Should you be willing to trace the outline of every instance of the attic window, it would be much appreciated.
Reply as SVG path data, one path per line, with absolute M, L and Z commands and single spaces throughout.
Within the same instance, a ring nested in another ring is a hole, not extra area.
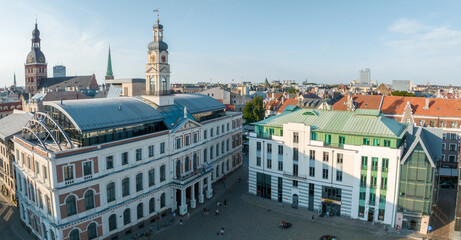
M 367 104 L 365 104 L 365 107 L 367 107 Z
M 439 110 L 439 108 L 436 109 Z
M 400 107 L 398 106 L 395 108 L 398 109 Z

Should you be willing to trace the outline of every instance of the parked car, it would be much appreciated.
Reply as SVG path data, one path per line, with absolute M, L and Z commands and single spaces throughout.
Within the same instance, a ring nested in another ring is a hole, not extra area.
M 329 235 L 324 235 L 319 239 L 322 240 L 337 240 L 339 239 L 335 237 L 337 236 Z

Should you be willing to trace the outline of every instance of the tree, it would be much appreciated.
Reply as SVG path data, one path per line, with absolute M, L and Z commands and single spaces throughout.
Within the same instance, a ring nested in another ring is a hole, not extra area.
M 411 97 L 415 97 L 415 94 L 411 92 L 403 91 L 393 91 L 392 94 L 392 96 L 402 96 Z
M 286 91 L 288 93 L 295 93 L 299 92 L 299 90 L 294 88 L 291 88 Z
M 264 119 L 265 111 L 263 107 L 263 100 L 261 96 L 256 96 L 246 104 L 243 111 L 244 115 L 245 116 L 243 116 L 247 124 L 254 122 L 260 121 Z

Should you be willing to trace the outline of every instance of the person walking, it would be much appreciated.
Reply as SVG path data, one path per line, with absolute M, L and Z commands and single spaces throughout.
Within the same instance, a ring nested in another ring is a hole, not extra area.
M 187 220 L 191 219 L 190 218 L 190 212 L 188 212 L 187 215 Z
M 182 225 L 183 225 L 183 219 L 180 219 L 179 224 Z
M 227 201 L 225 199 L 223 202 L 224 206 L 226 206 Z
M 219 209 L 216 209 L 215 216 L 219 216 Z
M 173 212 L 173 219 L 176 219 L 176 214 L 177 213 Z
M 206 216 L 206 208 L 203 208 L 203 215 Z
M 312 221 L 314 221 L 314 215 L 312 215 Z
M 224 227 L 221 227 L 220 231 L 221 235 L 224 235 Z
M 329 218 L 329 214 L 330 214 L 328 210 L 326 213 L 326 217 Z

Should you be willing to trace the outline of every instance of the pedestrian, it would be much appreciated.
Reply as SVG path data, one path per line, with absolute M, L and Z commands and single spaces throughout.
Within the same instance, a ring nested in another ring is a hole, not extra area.
M 238 180 L 239 184 L 241 182 L 241 178 L 239 176 Z
M 223 226 L 220 230 L 221 235 L 224 235 L 224 228 Z
M 173 219 L 177 218 L 176 217 L 176 213 L 174 211 L 173 213 Z
M 220 210 L 216 209 L 215 216 L 219 216 L 219 211 Z
M 182 225 L 183 225 L 183 219 L 180 219 L 179 224 Z
M 188 211 L 187 216 L 187 220 L 191 219 L 190 218 L 190 213 Z
M 312 221 L 314 221 L 314 215 L 312 215 Z
M 205 217 L 206 213 L 206 208 L 203 208 L 203 214 Z
M 224 207 L 225 206 L 226 206 L 227 201 L 225 199 L 223 202 Z
M 206 208 L 205 211 L 206 209 L 206 215 L 210 214 L 209 213 L 209 209 Z
M 329 218 L 329 211 L 326 212 L 326 217 Z
M 217 201 L 217 206 L 218 208 L 221 204 L 220 201 Z

